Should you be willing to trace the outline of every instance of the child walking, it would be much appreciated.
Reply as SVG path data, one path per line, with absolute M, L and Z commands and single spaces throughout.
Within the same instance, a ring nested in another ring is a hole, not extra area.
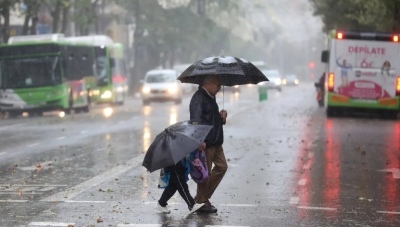
M 187 181 L 189 180 L 188 176 L 190 171 L 190 164 L 186 157 L 174 165 L 164 168 L 165 175 L 163 180 L 167 185 L 164 190 L 158 202 L 156 209 L 164 213 L 170 213 L 170 211 L 167 207 L 169 199 L 178 191 L 180 195 L 184 200 L 187 204 L 189 209 L 189 214 L 193 213 L 202 207 L 205 204 L 203 203 L 200 204 L 195 202 L 189 191 Z

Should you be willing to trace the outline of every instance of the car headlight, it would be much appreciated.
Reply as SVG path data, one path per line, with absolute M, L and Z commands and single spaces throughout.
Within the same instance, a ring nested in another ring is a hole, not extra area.
M 296 78 L 294 81 L 295 84 L 299 84 L 299 82 Z
M 281 79 L 275 79 L 274 82 L 276 85 L 280 85 L 281 83 Z
M 235 85 L 234 88 L 239 88 L 239 85 Z
M 178 87 L 175 83 L 174 85 L 170 85 L 168 88 L 168 93 L 169 93 L 173 94 L 178 92 Z
M 150 93 L 151 90 L 150 87 L 144 86 L 142 89 L 142 91 L 145 95 L 146 94 Z
M 124 91 L 124 87 L 120 86 L 119 85 L 116 89 L 117 92 L 123 92 Z

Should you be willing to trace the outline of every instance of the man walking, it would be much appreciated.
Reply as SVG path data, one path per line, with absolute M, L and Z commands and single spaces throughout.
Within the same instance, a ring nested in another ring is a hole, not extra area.
M 209 200 L 218 186 L 225 174 L 228 168 L 222 145 L 224 140 L 223 133 L 223 126 L 226 122 L 227 112 L 224 110 L 219 111 L 219 109 L 215 96 L 220 91 L 222 82 L 220 78 L 216 75 L 206 77 L 203 83 L 193 95 L 189 105 L 190 113 L 190 120 L 199 120 L 205 124 L 212 125 L 213 127 L 207 136 L 205 140 L 204 148 L 206 153 L 207 163 L 210 175 L 209 180 L 203 183 L 199 183 L 197 186 L 197 194 L 195 198 L 197 203 L 205 203 L 205 205 L 198 210 L 198 212 L 205 213 L 214 213 L 218 210 L 211 204 Z

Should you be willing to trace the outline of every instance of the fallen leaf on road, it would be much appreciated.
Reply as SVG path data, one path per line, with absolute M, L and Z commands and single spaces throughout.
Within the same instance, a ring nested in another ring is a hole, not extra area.
M 103 219 L 100 217 L 97 218 L 97 223 L 99 223 L 103 222 Z

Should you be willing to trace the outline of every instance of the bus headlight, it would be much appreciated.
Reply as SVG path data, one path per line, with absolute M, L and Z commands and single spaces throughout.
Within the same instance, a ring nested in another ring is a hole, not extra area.
M 101 96 L 102 99 L 108 99 L 112 97 L 112 92 L 108 90 L 106 90 Z
M 120 86 L 119 85 L 116 89 L 117 92 L 124 92 L 124 87 Z
M 281 79 L 275 79 L 274 81 L 276 85 L 280 85 L 281 83 Z

